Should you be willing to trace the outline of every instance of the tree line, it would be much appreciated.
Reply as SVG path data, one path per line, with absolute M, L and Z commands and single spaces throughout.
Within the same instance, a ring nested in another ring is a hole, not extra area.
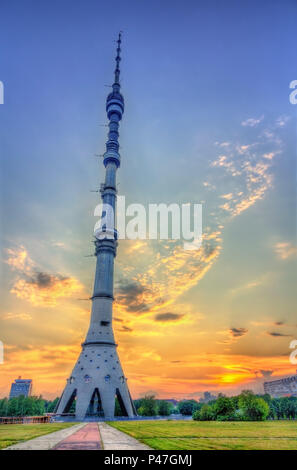
M 20 396 L 8 399 L 6 398 L 0 399 L 0 417 L 6 417 L 29 416 L 40 416 L 54 411 L 59 398 L 52 401 L 46 400 L 41 397 L 34 396 L 26 397 L 22 395 Z
M 268 419 L 278 420 L 283 419 L 297 419 L 297 397 L 290 397 L 272 398 L 269 394 L 261 395 L 256 395 L 250 391 L 243 391 L 239 396 L 227 397 L 220 393 L 218 398 L 207 403 L 202 403 L 195 400 L 185 400 L 178 402 L 176 406 L 165 400 L 158 400 L 153 396 L 146 396 L 134 402 L 139 415 L 146 416 L 154 416 L 159 415 L 168 416 L 171 414 L 181 414 L 184 416 L 192 416 L 194 420 L 207 421 L 262 421 Z
M 297 419 L 297 397 L 290 397 L 272 398 L 269 394 L 261 395 L 256 395 L 250 391 L 243 391 L 240 395 L 231 397 L 220 395 L 217 399 L 205 404 L 199 404 L 197 408 L 193 411 L 193 419 L 203 421 L 264 421 L 268 419 L 276 420 L 285 419 Z
M 269 394 L 261 395 L 256 395 L 250 391 L 243 391 L 239 396 L 227 397 L 220 393 L 218 398 L 207 403 L 202 403 L 195 400 L 182 400 L 175 405 L 171 402 L 166 400 L 160 400 L 152 395 L 147 395 L 134 401 L 138 415 L 150 417 L 157 416 L 169 416 L 173 414 L 180 414 L 184 416 L 192 416 L 194 420 L 205 421 L 262 421 L 268 419 L 280 420 L 281 419 L 297 419 L 297 397 L 292 397 L 272 398 Z M 6 398 L 0 399 L 0 417 L 37 416 L 55 412 L 56 407 L 59 399 L 58 397 L 51 401 L 43 399 L 42 396 L 37 397 L 33 396 L 29 397 L 19 396 L 19 397 L 8 399 Z M 121 411 L 118 403 L 116 401 L 115 416 L 121 416 Z M 72 412 L 76 409 L 73 407 Z

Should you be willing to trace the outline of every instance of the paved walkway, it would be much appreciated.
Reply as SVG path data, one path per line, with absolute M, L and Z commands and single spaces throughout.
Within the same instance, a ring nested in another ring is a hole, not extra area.
M 146 445 L 141 443 L 132 437 L 110 426 L 104 422 L 99 422 L 99 428 L 104 449 L 105 450 L 150 450 L 150 447 Z
M 3 450 L 93 450 L 149 450 L 149 447 L 141 443 L 132 437 L 110 426 L 104 422 L 81 423 L 65 429 L 48 434 L 23 442 L 8 447 Z
M 86 423 L 80 423 L 68 428 L 51 433 L 23 442 L 10 446 L 2 450 L 47 450 L 51 449 L 59 443 L 79 430 L 85 426 L 86 426 Z
M 101 448 L 100 441 L 101 443 L 99 431 L 97 423 L 90 423 L 88 424 L 57 444 L 52 450 L 100 450 Z

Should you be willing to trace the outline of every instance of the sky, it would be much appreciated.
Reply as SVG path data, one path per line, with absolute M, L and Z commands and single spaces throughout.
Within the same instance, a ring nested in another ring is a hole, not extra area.
M 290 81 L 297 79 L 293 48 L 296 38 L 296 4 L 293 0 L 257 1 L 132 0 L 107 2 L 96 0 L 13 1 L 2 2 L 0 20 L 0 79 L 4 85 L 4 104 L 0 106 L 1 167 L 0 216 L 1 270 L 0 339 L 4 345 L 4 363 L 0 365 L 0 396 L 8 396 L 11 382 L 19 376 L 33 379 L 34 393 L 53 398 L 61 393 L 77 358 L 88 327 L 95 266 L 93 246 L 94 209 L 100 199 L 95 191 L 105 176 L 102 161 L 93 155 L 103 153 L 107 134 L 105 100 L 113 79 L 115 42 L 119 30 L 123 30 L 121 84 L 126 106 L 120 129 L 121 166 L 118 172 L 118 193 L 126 197 L 127 203 L 201 203 L 203 214 L 203 241 L 200 250 L 187 251 L 175 240 L 122 240 L 119 245 L 115 271 L 114 327 L 120 357 L 134 399 L 150 391 L 160 398 L 199 398 L 205 390 L 231 395 L 243 389 L 263 390 L 263 381 L 295 373 L 296 366 L 290 363 L 290 342 L 297 337 L 296 298 L 296 107 L 289 102 Z

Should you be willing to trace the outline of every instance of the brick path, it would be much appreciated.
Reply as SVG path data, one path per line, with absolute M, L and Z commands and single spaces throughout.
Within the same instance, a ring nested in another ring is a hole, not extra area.
M 52 450 L 99 450 L 102 448 L 100 440 L 100 436 L 98 427 L 98 423 L 89 423 L 82 428 L 77 431 L 70 436 L 58 443 Z

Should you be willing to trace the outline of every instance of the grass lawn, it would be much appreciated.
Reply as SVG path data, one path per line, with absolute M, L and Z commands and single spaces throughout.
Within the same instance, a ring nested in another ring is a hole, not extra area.
M 26 441 L 42 435 L 48 434 L 74 425 L 75 423 L 45 423 L 43 424 L 22 424 L 0 425 L 0 449 L 4 448 L 22 441 Z
M 270 450 L 297 450 L 297 421 L 291 421 L 241 422 L 206 422 L 167 420 L 165 421 L 151 421 L 109 422 L 110 425 L 128 434 L 151 447 L 158 450 Z

